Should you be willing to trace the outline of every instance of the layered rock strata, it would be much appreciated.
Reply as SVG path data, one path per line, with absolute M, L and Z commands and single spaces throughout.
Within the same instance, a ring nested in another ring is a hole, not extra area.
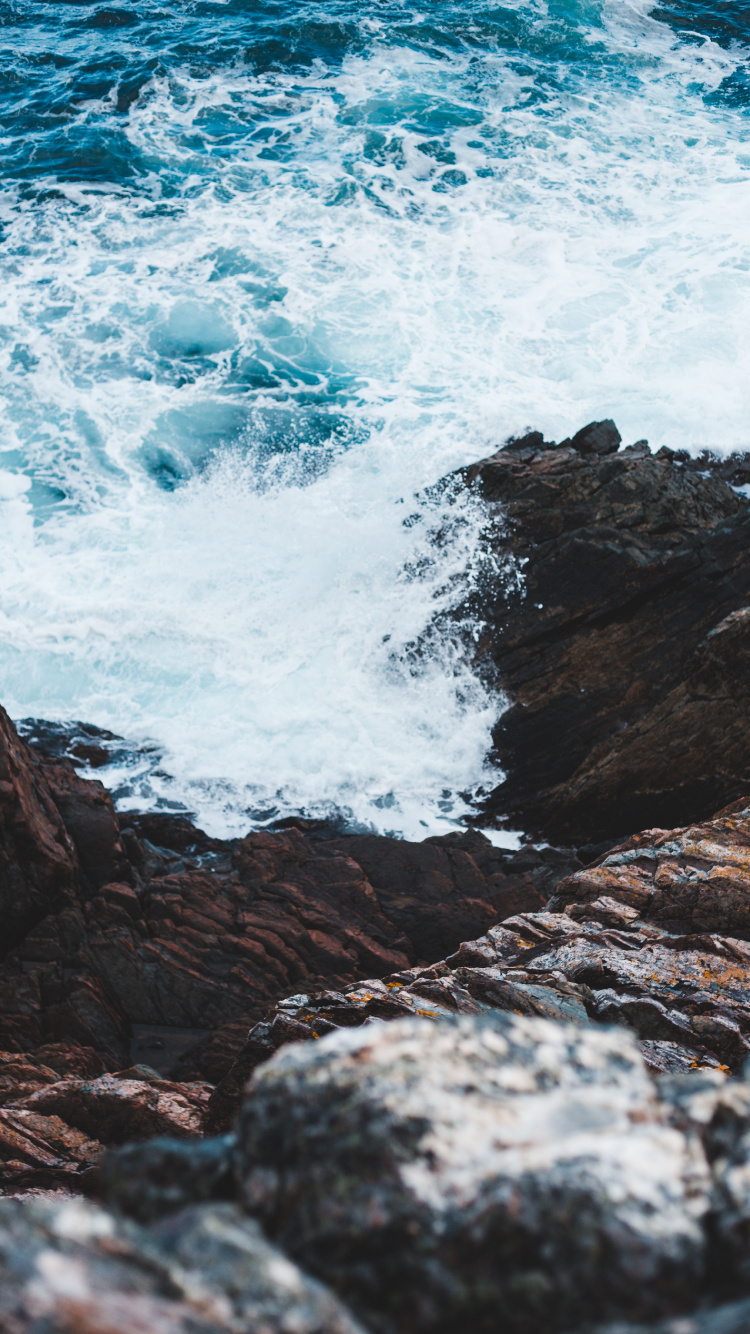
M 750 802 L 743 802 L 704 824 L 671 831 L 653 830 L 637 835 L 588 867 L 560 881 L 546 911 L 515 914 L 435 965 L 398 972 L 338 990 L 299 993 L 278 1002 L 252 1030 L 232 1069 L 210 1098 L 209 1125 L 219 1130 L 230 1125 L 250 1072 L 284 1043 L 319 1037 L 334 1030 L 411 1015 L 427 1018 L 501 1010 L 588 1023 L 622 1023 L 636 1032 L 647 1064 L 656 1072 L 716 1066 L 739 1072 L 750 1054 Z
M 209 1089 L 227 1074 L 252 1025 L 275 1000 L 306 988 L 343 987 L 362 979 L 432 962 L 516 909 L 541 907 L 564 872 L 580 865 L 574 854 L 550 849 L 508 857 L 475 832 L 417 844 L 375 837 L 318 837 L 294 826 L 226 843 L 210 840 L 182 817 L 149 816 L 118 818 L 102 784 L 81 778 L 67 758 L 31 750 L 0 711 L 0 863 L 0 924 L 3 946 L 0 974 L 0 1191 L 64 1185 L 94 1191 L 101 1146 L 162 1133 L 202 1134 Z

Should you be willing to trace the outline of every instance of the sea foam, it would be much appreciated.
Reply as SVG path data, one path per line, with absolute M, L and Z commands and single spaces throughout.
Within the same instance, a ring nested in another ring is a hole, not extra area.
M 747 47 L 678 33 L 640 3 L 541 4 L 487 13 L 466 2 L 426 15 L 403 6 L 353 6 L 298 8 L 299 43 L 313 52 L 261 62 L 242 6 L 203 6 L 191 37 L 190 6 L 166 5 L 157 61 L 145 59 L 158 37 L 147 21 L 114 37 L 78 25 L 37 31 L 37 43 L 54 43 L 87 93 L 66 102 L 65 130 L 19 101 L 6 129 L 6 185 L 0 197 L 6 311 L 0 365 L 4 425 L 0 498 L 2 700 L 15 717 L 82 718 L 159 748 L 159 765 L 111 776 L 128 804 L 181 802 L 217 833 L 299 810 L 413 835 L 451 827 L 478 785 L 494 781 L 486 757 L 502 701 L 477 680 L 460 642 L 448 632 L 418 661 L 409 650 L 437 613 L 459 602 L 484 518 L 470 505 L 438 554 L 426 536 L 440 515 L 418 509 L 414 493 L 531 424 L 558 439 L 590 419 L 613 415 L 625 437 L 686 447 L 747 445 L 750 243 L 746 218 L 750 161 L 746 107 L 726 91 L 747 64 Z M 118 53 L 108 87 L 92 91 L 83 74 L 102 51 Z M 35 107 L 59 94 L 61 74 L 35 75 Z

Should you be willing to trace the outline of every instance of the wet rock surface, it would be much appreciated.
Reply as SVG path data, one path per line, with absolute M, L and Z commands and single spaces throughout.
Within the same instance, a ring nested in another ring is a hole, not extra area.
M 477 654 L 491 679 L 499 682 L 512 701 L 494 731 L 497 757 L 508 778 L 488 800 L 488 811 L 555 841 L 579 843 L 615 840 L 646 825 L 670 826 L 704 818 L 750 789 L 750 707 L 748 661 L 750 620 L 750 516 L 747 497 L 734 490 L 748 475 L 748 456 L 695 458 L 663 448 L 652 455 L 645 443 L 615 452 L 619 436 L 613 423 L 595 423 L 556 447 L 534 432 L 462 472 L 459 477 L 486 501 L 494 527 L 489 542 L 500 561 L 514 560 L 521 577 L 477 602 L 487 626 Z

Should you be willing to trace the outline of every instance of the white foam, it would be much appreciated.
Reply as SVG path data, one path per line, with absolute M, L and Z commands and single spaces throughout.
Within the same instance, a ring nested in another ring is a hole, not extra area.
M 420 634 L 463 562 L 480 520 L 475 515 L 425 579 L 408 582 L 400 572 L 426 549 L 421 529 L 401 525 L 414 490 L 492 449 L 504 435 L 532 423 L 558 439 L 591 418 L 614 416 L 626 438 L 691 447 L 747 444 L 750 258 L 747 131 L 741 115 L 705 105 L 696 87 L 716 88 L 741 56 L 681 41 L 639 3 L 606 0 L 587 36 L 602 46 L 602 74 L 592 79 L 561 66 L 558 98 L 541 117 L 529 99 L 541 74 L 492 49 L 439 59 L 394 41 L 373 23 L 369 56 L 347 58 L 339 70 L 256 74 L 241 65 L 196 80 L 186 70 L 154 83 L 130 110 L 126 131 L 146 167 L 137 189 L 61 185 L 67 199 L 28 204 L 8 190 L 1 200 L 12 271 L 4 320 L 16 339 L 0 349 L 5 454 L 0 453 L 3 577 L 0 628 L 3 701 L 15 716 L 78 717 L 165 747 L 164 795 L 186 801 L 216 832 L 242 826 L 248 808 L 347 808 L 355 819 L 412 833 L 444 827 L 461 813 L 459 793 L 482 781 L 495 708 L 449 640 L 414 675 L 391 654 Z M 302 464 L 257 481 L 286 410 L 290 452 Z M 349 452 L 322 452 L 314 433 L 333 412 L 350 428 Z M 144 462 L 160 451 L 162 462 L 190 479 L 173 494 L 158 490 Z M 445 130 L 423 128 L 428 105 L 444 108 Z M 201 472 L 210 447 L 223 461 Z M 257 387 L 264 366 L 277 384 Z M 253 137 L 265 117 L 269 138 Z

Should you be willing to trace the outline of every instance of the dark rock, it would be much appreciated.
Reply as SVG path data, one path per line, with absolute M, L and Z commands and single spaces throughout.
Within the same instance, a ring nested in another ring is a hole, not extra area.
M 34 1201 L 27 1203 L 0 1200 L 0 1328 L 10 1334 L 160 1334 L 330 1334 L 365 1334 L 362 1328 L 331 1293 L 304 1274 L 264 1239 L 257 1225 L 229 1203 L 190 1208 L 149 1227 L 140 1227 L 83 1201 Z
M 488 505 L 488 541 L 499 564 L 514 562 L 518 577 L 488 588 L 470 607 L 486 624 L 475 653 L 478 664 L 512 699 L 495 730 L 495 757 L 508 776 L 487 801 L 487 813 L 552 840 L 583 845 L 619 839 L 648 824 L 668 827 L 702 819 L 750 789 L 750 705 L 747 634 L 750 599 L 750 517 L 747 500 L 721 479 L 722 467 L 696 469 L 672 450 L 651 454 L 644 446 L 609 453 L 581 452 L 581 442 L 616 441 L 600 424 L 559 447 L 517 441 L 459 475 Z
M 220 849 L 222 846 L 219 840 L 212 839 L 186 818 L 172 814 L 153 813 L 139 814 L 128 813 L 122 815 L 119 822 L 121 830 L 132 830 L 138 839 L 145 840 L 158 847 L 181 853 L 200 854 Z
M 411 948 L 407 951 L 410 963 L 438 961 L 460 941 L 481 934 L 490 924 L 515 911 L 532 910 L 543 907 L 547 897 L 526 873 L 507 875 L 504 862 L 481 833 L 467 832 L 417 843 L 372 835 L 347 836 L 330 844 L 353 859 L 363 869 L 387 918 L 408 938 Z M 476 856 L 486 859 L 481 871 Z
M 215 1085 L 225 1078 L 246 1042 L 253 1021 L 248 1017 L 243 1017 L 224 1024 L 187 1049 L 173 1065 L 170 1071 L 170 1077 L 178 1081 L 198 1079 Z
M 561 1330 L 582 1319 L 664 1314 L 697 1297 L 704 1269 L 711 1175 L 698 1140 L 667 1124 L 631 1037 L 622 1032 L 509 1015 L 445 1020 L 435 1027 L 412 1020 L 330 1036 L 321 1043 L 291 1046 L 257 1071 L 237 1130 L 247 1206 L 298 1261 L 331 1283 L 374 1330 L 436 1332 Z
M 200 1141 L 159 1138 L 107 1151 L 101 1163 L 100 1186 L 108 1204 L 140 1222 L 146 1223 L 188 1206 L 210 1200 L 233 1200 L 237 1194 L 235 1167 L 235 1137 L 230 1135 Z
M 593 422 L 584 427 L 575 434 L 570 441 L 564 442 L 564 446 L 569 444 L 581 454 L 609 455 L 618 451 L 622 438 L 614 422 L 610 418 L 599 422 Z
M 106 882 L 129 876 L 129 867 L 120 838 L 119 828 L 111 797 L 100 782 L 79 778 L 70 760 L 39 759 L 37 763 L 60 813 L 67 832 L 75 846 L 82 875 L 88 891 L 95 891 Z

